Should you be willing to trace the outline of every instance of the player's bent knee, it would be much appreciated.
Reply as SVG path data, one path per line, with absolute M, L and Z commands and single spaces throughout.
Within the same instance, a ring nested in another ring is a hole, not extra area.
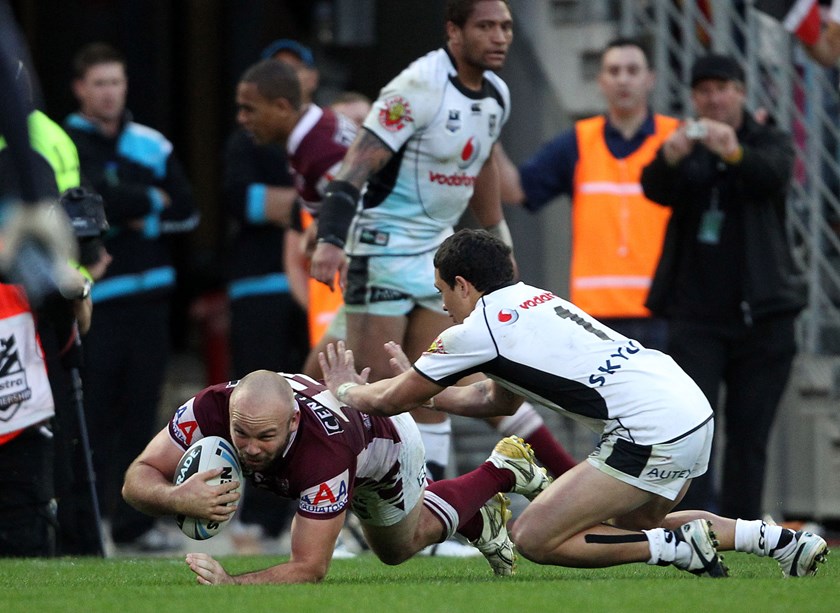
M 395 566 L 400 564 L 411 558 L 414 552 L 410 551 L 408 547 L 382 547 L 368 541 L 372 551 L 382 563 L 391 566 Z
M 519 554 L 531 561 L 537 563 L 543 562 L 547 557 L 549 552 L 544 531 L 540 531 L 538 527 L 520 518 L 518 521 L 514 522 L 510 535 L 511 539 L 514 543 Z
M 406 552 L 398 551 L 389 551 L 387 552 L 375 552 L 380 561 L 389 566 L 395 566 L 404 562 L 412 556 Z

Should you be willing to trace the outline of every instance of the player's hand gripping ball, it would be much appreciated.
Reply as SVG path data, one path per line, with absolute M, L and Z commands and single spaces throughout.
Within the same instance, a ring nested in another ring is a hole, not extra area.
M 194 474 L 220 467 L 223 469 L 221 475 L 206 481 L 210 486 L 233 481 L 243 482 L 242 473 L 235 450 L 229 442 L 221 437 L 215 436 L 210 436 L 198 440 L 185 451 L 176 468 L 174 482 L 177 486 Z M 184 534 L 195 540 L 205 540 L 219 533 L 229 522 L 234 517 L 235 513 L 223 522 L 210 521 L 177 514 L 176 518 L 177 524 Z

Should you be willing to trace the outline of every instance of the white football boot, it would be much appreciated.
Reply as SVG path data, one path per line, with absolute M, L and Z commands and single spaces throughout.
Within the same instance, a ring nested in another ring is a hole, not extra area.
M 510 470 L 515 475 L 515 485 L 511 491 L 522 495 L 531 500 L 548 487 L 552 480 L 546 473 L 546 469 L 536 463 L 533 450 L 521 437 L 509 436 L 499 441 L 487 461 L 497 467 Z
M 506 496 L 500 493 L 488 501 L 480 510 L 483 521 L 482 535 L 472 543 L 483 554 L 497 576 L 511 576 L 515 570 L 515 554 L 513 544 L 509 537 L 506 526 L 511 516 L 511 512 L 508 508 L 510 501 Z

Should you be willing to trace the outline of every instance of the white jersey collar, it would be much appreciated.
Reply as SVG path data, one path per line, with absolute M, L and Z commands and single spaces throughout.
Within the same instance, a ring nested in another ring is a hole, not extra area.
M 324 112 L 322 108 L 312 102 L 306 111 L 301 117 L 290 134 L 287 143 L 287 151 L 289 155 L 294 155 L 301 142 L 320 119 Z

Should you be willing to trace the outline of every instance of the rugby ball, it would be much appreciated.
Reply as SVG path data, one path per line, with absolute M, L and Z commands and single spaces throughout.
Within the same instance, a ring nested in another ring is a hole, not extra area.
M 241 468 L 238 461 L 236 452 L 232 444 L 220 436 L 208 436 L 197 441 L 187 449 L 181 458 L 177 466 L 174 477 L 174 483 L 178 485 L 197 473 L 221 467 L 224 471 L 217 477 L 207 480 L 208 485 L 216 485 L 233 481 L 238 481 L 241 485 L 233 491 L 239 491 L 243 480 Z M 203 540 L 210 538 L 220 532 L 232 518 L 233 514 L 225 522 L 216 522 L 179 515 L 175 516 L 177 523 L 182 532 L 192 539 Z

